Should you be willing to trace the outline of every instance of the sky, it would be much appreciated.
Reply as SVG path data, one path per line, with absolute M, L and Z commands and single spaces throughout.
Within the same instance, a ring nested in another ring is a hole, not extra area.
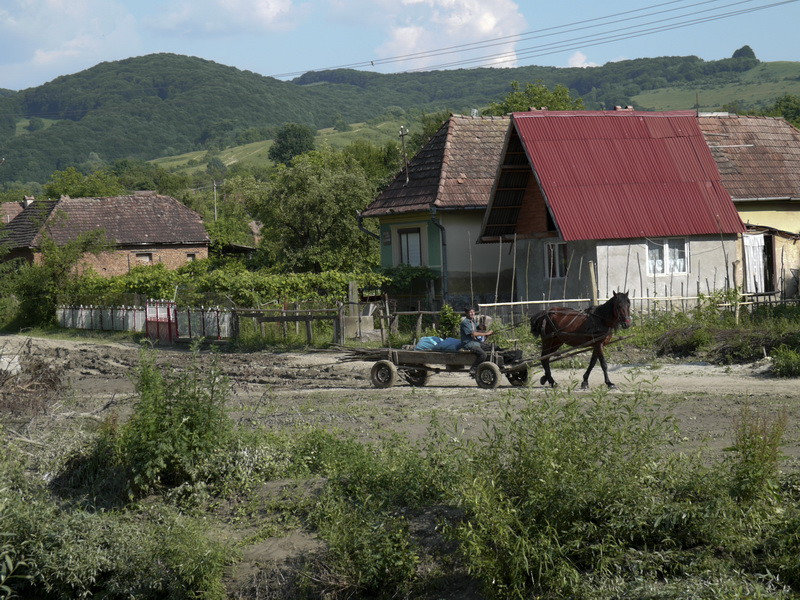
M 267 76 L 290 79 L 308 71 L 346 66 L 379 73 L 483 67 L 508 67 L 534 65 L 589 68 L 614 61 L 647 57 L 696 55 L 705 60 L 725 59 L 747 43 L 762 61 L 800 61 L 800 0 L 657 0 L 610 3 L 587 0 L 514 1 L 510 0 L 0 0 L 0 88 L 21 90 L 110 61 L 163 52 L 193 56 Z

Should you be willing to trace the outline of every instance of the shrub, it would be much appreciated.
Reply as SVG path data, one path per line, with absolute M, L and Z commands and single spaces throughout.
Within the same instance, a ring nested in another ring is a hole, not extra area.
M 442 308 L 439 315 L 440 321 L 440 328 L 443 336 L 447 337 L 450 336 L 457 335 L 461 320 L 461 315 L 457 312 L 449 305 L 445 304 Z
M 155 353 L 143 351 L 138 369 L 136 387 L 139 400 L 130 419 L 120 430 L 116 455 L 128 472 L 130 493 L 134 495 L 142 494 L 161 486 L 173 487 L 198 480 L 203 467 L 215 454 L 227 448 L 233 431 L 225 406 L 230 391 L 227 381 L 222 375 L 214 360 L 206 367 L 200 366 L 199 355 L 195 349 L 194 362 L 186 373 L 164 373 L 155 365 Z
M 772 360 L 772 372 L 781 377 L 796 377 L 800 376 L 800 352 L 790 348 L 786 345 L 781 345 L 773 351 L 771 356 Z

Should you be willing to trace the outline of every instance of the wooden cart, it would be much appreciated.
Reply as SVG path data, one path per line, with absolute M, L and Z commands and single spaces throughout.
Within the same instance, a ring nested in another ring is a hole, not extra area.
M 466 351 L 450 352 L 426 351 L 395 349 L 386 349 L 386 358 L 376 361 L 371 369 L 370 378 L 373 385 L 378 388 L 387 388 L 393 386 L 400 375 L 413 386 L 425 386 L 433 373 L 461 371 L 469 369 L 475 361 L 475 354 Z M 523 386 L 528 381 L 529 361 L 515 361 L 511 364 L 506 364 L 502 354 L 498 352 L 490 352 L 486 361 L 478 366 L 474 375 L 477 385 L 484 389 L 495 389 L 499 384 L 503 374 L 512 386 Z

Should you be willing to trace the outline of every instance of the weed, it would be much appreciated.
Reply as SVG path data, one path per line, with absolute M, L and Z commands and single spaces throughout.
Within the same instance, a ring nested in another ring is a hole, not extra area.
M 800 352 L 784 344 L 774 349 L 771 355 L 772 361 L 772 366 L 771 370 L 779 377 L 796 377 L 800 376 Z

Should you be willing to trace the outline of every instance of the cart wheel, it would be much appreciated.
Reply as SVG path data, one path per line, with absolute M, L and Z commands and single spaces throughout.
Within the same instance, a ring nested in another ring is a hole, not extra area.
M 506 373 L 506 377 L 511 385 L 517 387 L 521 387 L 526 385 L 528 381 L 529 375 L 529 368 L 519 369 L 520 370 L 511 371 Z
M 495 389 L 499 384 L 501 372 L 499 368 L 496 364 L 489 362 L 484 362 L 477 366 L 475 378 L 478 386 L 483 389 Z
M 388 388 L 393 386 L 397 380 L 397 369 L 393 363 L 387 360 L 378 360 L 373 366 L 370 373 L 370 379 L 375 388 Z
M 407 369 L 402 372 L 403 376 L 410 385 L 419 387 L 424 386 L 428 383 L 431 375 L 430 372 L 424 369 Z

